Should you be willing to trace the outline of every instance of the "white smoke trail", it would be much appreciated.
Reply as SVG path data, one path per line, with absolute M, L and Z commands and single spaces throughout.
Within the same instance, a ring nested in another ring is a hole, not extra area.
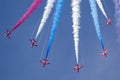
M 115 9 L 115 22 L 116 30 L 118 38 L 117 40 L 120 44 L 120 0 L 114 0 L 113 3 L 114 1 Z
M 96 0 L 97 3 L 104 16 L 106 17 L 107 20 L 108 18 L 108 17 L 106 13 L 102 4 L 101 0 Z
M 35 38 L 37 38 L 43 28 L 45 23 L 46 23 L 46 21 L 49 16 L 49 14 L 50 14 L 54 4 L 55 0 L 48 0 L 47 3 L 46 7 L 44 8 L 45 10 L 43 14 L 43 16 L 40 23 L 38 30 L 36 34 Z
M 79 31 L 80 25 L 79 20 L 80 22 L 79 18 L 81 17 L 80 14 L 80 4 L 81 0 L 72 0 L 72 14 L 73 22 L 73 26 L 71 27 L 73 27 L 74 41 L 75 48 L 76 60 L 78 64 L 78 58 L 79 44 Z
M 119 6 L 120 4 L 120 0 L 119 1 Z

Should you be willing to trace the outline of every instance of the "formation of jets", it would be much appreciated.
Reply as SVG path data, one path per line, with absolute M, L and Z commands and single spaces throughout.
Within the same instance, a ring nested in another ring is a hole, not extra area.
M 37 43 L 37 41 L 33 39 L 30 39 L 31 45 L 31 47 L 38 46 Z
M 106 49 L 104 49 L 101 55 L 102 56 L 106 58 L 107 56 L 107 54 L 108 50 Z
M 46 59 L 42 59 L 44 60 L 40 61 L 43 67 L 43 68 L 47 65 L 51 63 Z M 78 73 L 82 67 L 83 69 L 83 65 L 77 64 L 76 64 L 74 68 L 74 71 L 75 69 Z M 38 46 L 37 43 L 37 41 L 33 39 L 30 39 L 31 45 L 31 47 Z M 107 55 L 108 50 L 106 49 L 105 48 L 101 54 L 101 56 L 105 57 L 106 59 Z M 10 38 L 11 36 L 11 31 L 7 30 L 6 34 L 5 35 L 6 38 Z M 106 24 L 109 25 L 111 25 L 111 19 L 110 18 L 108 19 Z
M 42 59 L 44 60 L 40 61 L 43 67 L 43 68 L 47 65 L 51 63 L 46 59 Z
M 77 64 L 76 64 L 74 68 L 78 73 L 82 67 L 83 69 L 83 65 Z
M 42 59 L 44 60 L 40 61 L 43 67 L 43 68 L 47 65 L 51 63 L 46 59 Z M 78 73 L 82 67 L 83 69 L 83 65 L 77 64 L 76 64 L 74 68 L 74 71 L 75 69 Z M 30 39 L 31 45 L 31 47 L 38 46 L 36 42 L 36 40 L 32 39 Z M 106 59 L 107 55 L 108 50 L 106 49 L 105 48 L 101 54 L 101 56 L 105 57 Z M 8 29 L 7 32 L 5 36 L 6 38 L 10 38 L 11 33 Z M 109 19 L 108 18 L 107 25 L 111 25 L 111 20 Z

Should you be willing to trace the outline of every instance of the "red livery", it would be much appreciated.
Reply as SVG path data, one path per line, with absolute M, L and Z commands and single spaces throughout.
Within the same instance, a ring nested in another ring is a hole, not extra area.
M 101 55 L 101 56 L 106 57 L 107 57 L 107 54 L 108 50 L 106 49 L 104 49 Z
M 11 33 L 8 29 L 5 36 L 6 38 L 10 38 Z
M 47 65 L 51 63 L 46 59 L 41 60 L 43 61 L 39 61 L 42 63 L 43 67 L 43 68 Z
M 111 25 L 111 20 L 112 19 L 108 18 L 107 23 L 107 25 Z
M 31 47 L 38 46 L 36 42 L 36 40 L 32 39 L 30 39 L 31 45 Z
M 78 64 L 76 64 L 74 68 L 78 73 L 80 69 L 84 67 L 83 66 Z

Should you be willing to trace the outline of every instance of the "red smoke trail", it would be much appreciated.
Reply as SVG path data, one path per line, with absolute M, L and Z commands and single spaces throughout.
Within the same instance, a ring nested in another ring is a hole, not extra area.
M 32 4 L 23 16 L 16 24 L 14 27 L 13 25 L 13 28 L 9 31 L 12 32 L 13 31 L 21 25 L 30 15 L 38 6 L 42 1 L 43 0 L 34 0 L 34 2 Z

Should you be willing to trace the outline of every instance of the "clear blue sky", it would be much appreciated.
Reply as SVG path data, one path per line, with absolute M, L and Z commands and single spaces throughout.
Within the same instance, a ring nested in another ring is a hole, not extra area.
M 53 15 L 55 8 L 52 11 L 52 13 L 47 21 L 45 25 L 45 27 L 39 37 L 40 37 L 39 43 L 39 47 L 31 48 L 30 45 L 29 39 L 30 37 L 34 37 L 40 22 L 44 9 L 46 2 L 46 0 L 44 0 L 42 4 L 37 9 L 21 26 L 12 33 L 11 38 L 12 39 L 6 39 L 4 36 L 6 32 L 6 30 L 12 28 L 12 27 L 22 16 L 31 4 L 33 0 L 20 0 L 11 0 L 7 2 L 6 0 L 1 0 L 3 1 L 0 1 L 0 51 L 0 80 L 119 80 L 120 78 L 119 73 L 120 75 L 120 48 L 120 44 L 117 43 L 117 37 L 115 25 L 114 10 L 114 3 L 110 0 L 102 0 L 106 11 L 108 15 L 112 18 L 112 26 L 110 27 L 106 27 L 106 20 L 97 5 L 98 12 L 101 31 L 103 38 L 103 40 L 105 47 L 109 49 L 108 57 L 104 58 L 100 56 L 102 49 L 99 42 L 95 29 L 91 14 L 89 13 L 91 12 L 89 2 L 88 0 L 82 0 L 81 7 L 81 22 L 80 37 L 79 58 L 79 60 L 80 64 L 83 56 L 84 61 L 83 66 L 84 64 L 84 68 L 78 73 L 73 70 L 74 65 L 76 64 L 74 46 L 72 30 L 71 6 L 71 0 L 64 0 L 64 6 L 61 17 L 52 47 L 48 58 L 51 63 L 51 64 L 47 66 L 43 69 L 39 61 L 40 61 L 41 54 L 43 53 L 42 58 L 44 58 L 46 53 L 47 45 L 49 37 L 49 33 L 52 25 Z

